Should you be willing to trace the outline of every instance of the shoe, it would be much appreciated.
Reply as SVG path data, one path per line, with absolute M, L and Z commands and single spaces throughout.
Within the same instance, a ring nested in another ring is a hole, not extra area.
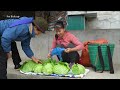
M 17 65 L 15 65 L 14 69 L 19 70 L 19 68 L 22 66 L 19 64 Z

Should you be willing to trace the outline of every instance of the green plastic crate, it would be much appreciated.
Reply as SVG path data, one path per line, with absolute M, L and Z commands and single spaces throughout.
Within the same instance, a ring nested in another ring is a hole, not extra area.
M 102 70 L 102 69 L 99 58 L 98 53 L 98 48 L 99 44 L 89 44 L 88 47 L 90 59 L 91 64 L 97 67 L 96 68 L 97 71 Z M 114 49 L 115 45 L 113 44 L 102 44 L 101 46 L 101 50 L 104 62 L 104 67 L 106 71 L 110 70 L 108 56 L 107 49 L 107 45 L 111 46 L 110 47 L 111 55 L 113 56 Z

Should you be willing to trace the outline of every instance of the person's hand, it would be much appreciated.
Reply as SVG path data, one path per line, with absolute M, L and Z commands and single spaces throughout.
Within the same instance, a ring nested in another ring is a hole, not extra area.
M 43 63 L 41 62 L 40 61 L 40 60 L 34 57 L 32 57 L 32 60 L 36 63 Z
M 50 52 L 47 56 L 47 58 L 51 58 L 51 55 Z
M 7 55 L 8 59 L 12 57 L 12 55 L 10 51 L 8 54 L 7 52 Z
M 35 59 L 32 60 L 36 63 L 42 64 L 40 63 L 43 63 L 39 61 L 41 60 Z
M 31 59 L 36 63 L 40 62 L 38 61 L 40 60 L 35 59 Z
M 72 51 L 71 48 L 68 48 L 64 50 L 67 54 L 68 53 Z

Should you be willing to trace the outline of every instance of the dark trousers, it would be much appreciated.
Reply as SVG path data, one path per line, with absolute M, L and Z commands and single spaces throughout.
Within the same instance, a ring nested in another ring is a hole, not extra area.
M 7 59 L 7 53 L 4 52 L 2 46 L 1 45 L 1 41 L 0 44 L 0 79 L 7 79 L 7 61 L 8 57 Z M 16 65 L 20 63 L 21 61 L 21 57 L 20 59 L 19 53 L 17 47 L 16 42 L 12 42 L 11 45 L 12 57 L 14 65 Z
M 11 45 L 12 57 L 14 65 L 18 65 L 21 61 L 21 60 L 18 50 L 17 46 L 15 41 L 11 43 Z
M 8 57 L 7 59 L 7 53 L 4 52 L 2 47 L 1 46 L 1 41 L 0 44 L 0 79 L 7 79 L 7 61 Z
M 62 56 L 63 62 L 72 63 L 78 63 L 80 58 L 79 53 L 76 51 L 68 53 L 67 53 L 63 51 L 62 54 Z M 58 56 L 57 56 L 59 60 L 60 60 Z
M 67 53 L 63 51 L 62 54 L 62 58 L 64 62 L 73 63 L 78 63 L 80 57 L 79 56 L 78 52 L 76 51 L 68 53 Z

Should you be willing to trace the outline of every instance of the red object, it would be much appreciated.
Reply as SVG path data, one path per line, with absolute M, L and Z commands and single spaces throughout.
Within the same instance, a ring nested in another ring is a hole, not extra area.
M 79 63 L 83 65 L 83 66 L 90 67 L 91 66 L 90 61 L 90 59 L 88 51 L 88 44 L 107 44 L 109 42 L 107 40 L 103 38 L 104 39 L 91 40 L 84 42 L 84 47 L 85 47 L 82 51 L 81 60 L 79 60 Z

